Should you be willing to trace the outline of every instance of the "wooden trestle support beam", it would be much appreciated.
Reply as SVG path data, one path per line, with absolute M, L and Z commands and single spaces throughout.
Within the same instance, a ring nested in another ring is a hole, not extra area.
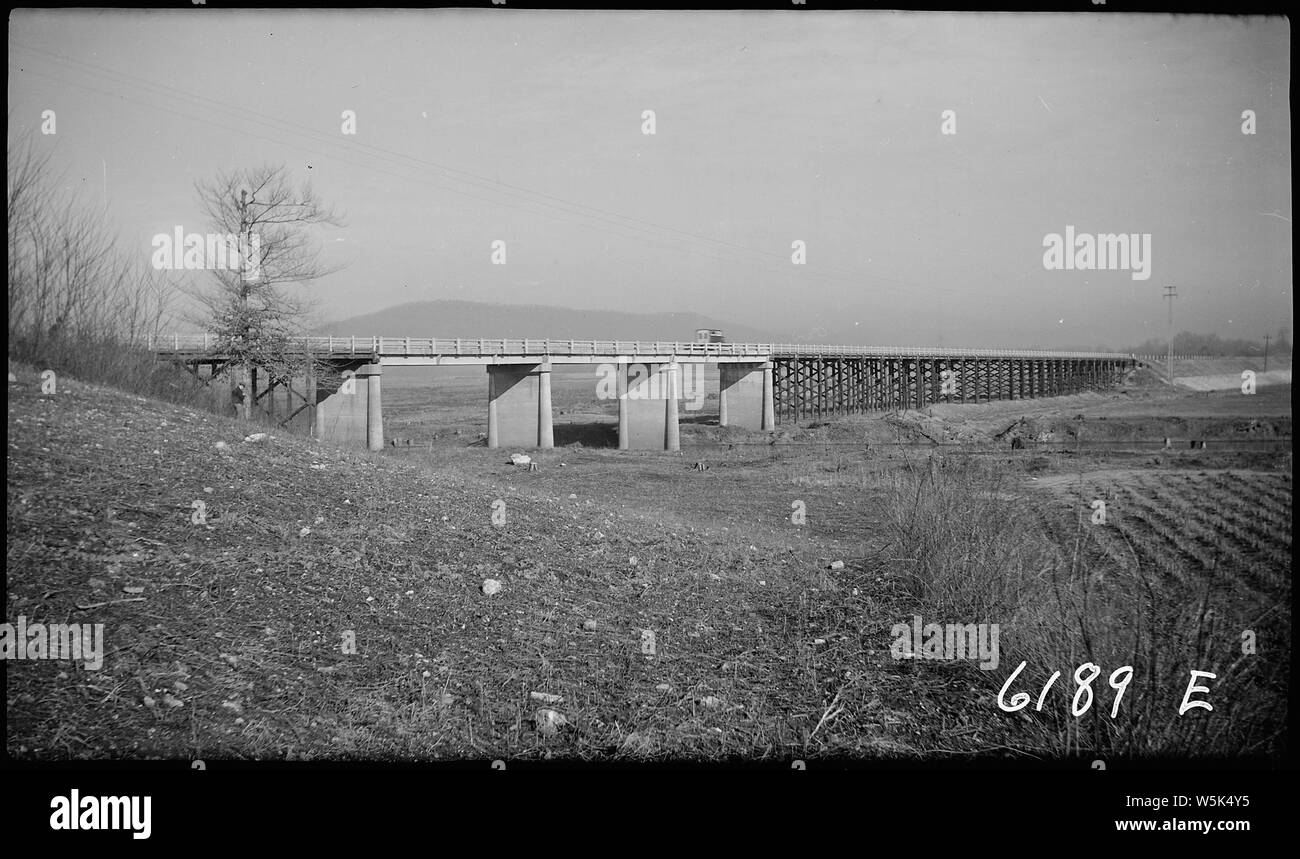
M 777 423 L 819 422 L 831 416 L 908 409 L 920 409 L 943 403 L 973 403 L 1057 396 L 1113 386 L 1123 380 L 1123 361 L 1099 359 L 1056 359 L 1033 357 L 868 357 L 807 355 L 773 358 L 774 404 Z

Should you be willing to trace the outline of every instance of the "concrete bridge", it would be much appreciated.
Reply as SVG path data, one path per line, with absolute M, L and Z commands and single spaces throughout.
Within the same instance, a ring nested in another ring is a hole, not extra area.
M 679 450 L 678 402 L 681 398 L 680 372 L 683 364 L 718 364 L 720 424 L 764 431 L 781 423 L 855 413 L 925 407 L 934 404 L 1053 396 L 1113 386 L 1136 364 L 1133 355 L 1105 353 L 647 341 L 316 337 L 299 339 L 297 345 L 314 356 L 316 368 L 295 379 L 273 378 L 254 369 L 250 393 L 259 408 L 317 437 L 384 447 L 381 378 L 385 366 L 483 365 L 487 372 L 488 446 L 553 448 L 551 373 L 556 364 L 604 365 L 611 370 L 619 411 L 619 449 Z M 209 377 L 230 359 L 218 349 L 213 335 L 174 335 L 148 341 L 159 358 L 184 364 L 199 377 L 206 365 Z

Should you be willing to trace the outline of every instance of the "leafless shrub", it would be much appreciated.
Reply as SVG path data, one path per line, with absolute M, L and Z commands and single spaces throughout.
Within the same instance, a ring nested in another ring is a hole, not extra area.
M 134 391 L 187 401 L 202 395 L 183 372 L 156 362 L 144 347 L 147 337 L 158 332 L 169 316 L 171 295 L 159 273 L 123 253 L 104 213 L 83 203 L 75 194 L 63 192 L 51 166 L 53 150 L 44 148 L 44 141 L 31 133 L 9 140 L 7 171 L 9 359 L 54 370 L 88 380 L 108 382 Z

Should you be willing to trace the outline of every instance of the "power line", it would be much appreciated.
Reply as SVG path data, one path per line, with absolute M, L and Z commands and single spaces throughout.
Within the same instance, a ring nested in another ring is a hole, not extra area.
M 26 70 L 30 73 L 64 84 L 103 94 L 186 119 L 204 122 L 235 133 L 277 144 L 296 147 L 313 154 L 405 181 L 422 181 L 440 190 L 493 205 L 503 206 L 531 215 L 559 220 L 596 230 L 624 239 L 637 239 L 655 246 L 679 252 L 685 252 L 726 263 L 758 265 L 757 261 L 720 257 L 695 248 L 667 246 L 662 244 L 663 237 L 648 237 L 632 236 L 593 225 L 555 216 L 466 192 L 462 190 L 442 185 L 426 177 L 403 175 L 382 169 L 371 164 L 355 162 L 333 153 L 322 153 L 285 140 L 238 129 L 205 117 L 194 116 L 118 93 L 114 93 L 74 81 L 70 81 L 45 73 L 33 70 Z M 857 284 L 857 280 L 823 275 L 829 279 L 842 280 Z M 322 141 L 335 145 L 346 145 L 331 141 Z M 621 228 L 627 225 L 614 225 Z
M 239 118 L 270 126 L 276 131 L 300 134 L 333 146 L 340 146 L 350 151 L 359 148 L 372 150 L 371 156 L 408 161 L 453 174 L 471 178 L 465 179 L 452 175 L 445 178 L 496 193 L 517 198 L 524 194 L 542 198 L 538 200 L 523 198 L 521 202 L 544 206 L 566 213 L 605 222 L 618 228 L 646 232 L 660 230 L 689 241 L 696 241 L 783 261 L 787 259 L 786 255 L 699 234 L 586 205 L 419 158 L 358 141 L 344 142 L 309 127 L 259 113 L 125 73 L 29 46 L 16 47 L 70 65 L 80 66 L 99 75 L 117 78 L 116 82 L 149 90 L 151 95 L 175 98 L 196 107 L 207 108 L 197 102 L 205 102 L 213 108 Z M 865 275 L 835 266 L 820 265 L 817 276 L 861 285 L 862 280 L 889 281 L 909 288 L 956 294 L 959 290 L 920 284 L 900 278 L 874 274 Z M 150 108 L 213 124 L 238 134 L 246 134 L 283 145 L 300 145 L 243 131 L 209 119 L 190 116 L 117 93 L 108 93 Z M 480 197 L 452 188 L 432 183 L 435 187 L 495 205 L 501 205 L 536 216 L 547 216 L 504 202 Z M 392 175 L 369 164 L 357 164 L 335 154 L 331 156 L 342 162 Z M 103 93 L 93 87 L 43 74 L 53 80 Z M 718 261 L 752 263 L 752 261 L 705 255 Z M 625 239 L 634 237 L 618 233 L 611 233 Z M 592 224 L 579 225 L 600 230 Z M 632 223 L 619 223 L 613 217 Z M 843 276 L 837 277 L 835 272 L 842 272 Z M 699 254 L 698 250 L 687 251 Z
M 168 91 L 173 97 L 185 100 L 207 102 L 241 118 L 251 114 L 268 122 L 274 122 L 307 135 L 322 137 L 332 145 L 356 146 L 373 150 L 384 155 L 408 160 L 447 172 L 470 177 L 474 181 L 450 178 L 480 187 L 486 187 L 482 183 L 548 199 L 564 205 L 585 209 L 605 216 L 627 220 L 655 229 L 671 232 L 693 240 L 702 241 L 782 260 L 786 259 L 785 255 L 690 232 L 568 200 L 552 195 L 486 177 L 413 156 L 358 141 L 345 144 L 312 128 L 274 117 L 269 117 L 204 96 L 196 95 L 177 88 L 155 83 L 139 77 L 32 47 L 19 46 L 66 63 L 73 63 L 101 73 L 121 78 L 128 84 Z M 890 280 L 904 285 L 921 286 L 901 278 L 872 275 L 878 279 Z M 858 273 L 842 270 L 856 278 Z M 499 193 L 495 187 L 486 188 Z

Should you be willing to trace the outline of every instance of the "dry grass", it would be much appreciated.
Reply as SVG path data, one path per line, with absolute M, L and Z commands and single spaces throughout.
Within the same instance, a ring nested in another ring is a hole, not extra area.
M 9 389 L 7 585 L 11 617 L 105 623 L 106 666 L 97 673 L 56 661 L 8 664 L 8 752 L 22 758 L 458 759 L 551 758 L 615 762 L 845 757 L 902 760 L 973 755 L 1050 758 L 1092 749 L 1123 753 L 1274 751 L 1281 744 L 1240 709 L 1216 707 L 1207 747 L 1159 731 L 1175 692 L 1160 687 L 1152 710 L 1133 684 L 1130 726 L 1068 721 L 1058 687 L 1042 714 L 1007 716 L 995 706 L 997 687 L 1024 654 L 1035 668 L 1070 670 L 1092 652 L 1109 669 L 1140 611 L 1144 636 L 1133 664 L 1162 677 L 1201 656 L 1180 653 L 1190 629 L 1158 598 L 1139 603 L 1125 590 L 1086 590 L 1072 559 L 1084 558 L 971 462 L 906 462 L 898 451 L 749 446 L 709 449 L 707 471 L 692 470 L 692 458 L 573 447 L 537 453 L 539 472 L 518 471 L 465 435 L 427 448 L 370 455 L 279 434 L 262 445 L 240 441 L 251 428 L 232 420 L 62 378 L 58 396 L 42 397 L 34 368 L 19 368 L 20 384 Z M 930 620 L 1001 621 L 1003 656 L 999 671 L 981 672 L 973 664 L 894 660 L 890 629 L 916 611 Z M 539 729 L 534 714 L 549 705 L 567 719 L 553 736 Z M 1233 694 L 1271 689 L 1245 674 Z M 194 500 L 207 503 L 207 525 L 190 522 Z M 789 521 L 794 500 L 807 507 L 806 525 Z M 117 603 L 127 586 L 144 588 L 139 602 Z M 505 586 L 489 598 L 478 587 L 489 576 Z M 642 653 L 643 629 L 655 633 L 655 655 Z M 505 525 L 492 524 L 493 501 L 505 502 Z M 355 633 L 357 653 L 342 652 L 343 632 Z M 1175 725 L 1206 724 L 1198 711 Z M 561 697 L 555 705 L 538 702 L 533 692 Z
M 699 479 L 726 486 L 727 467 L 696 473 L 675 456 L 631 457 L 635 475 L 656 475 L 649 510 L 619 503 L 636 479 L 630 473 L 608 494 L 608 452 L 555 451 L 533 475 L 510 468 L 499 451 L 461 448 L 459 468 L 345 451 L 278 434 L 266 443 L 242 443 L 247 427 L 222 418 L 62 378 L 57 396 L 41 396 L 34 370 L 20 368 L 20 384 L 10 387 L 7 578 L 12 616 L 106 624 L 106 664 L 98 673 L 58 662 L 12 662 L 8 672 L 8 752 L 44 759 L 123 757 L 449 759 L 493 757 L 623 760 L 911 755 L 939 742 L 945 721 L 962 709 L 938 683 L 888 659 L 883 582 L 868 596 L 865 563 L 831 574 L 824 568 L 846 535 L 835 529 L 791 548 L 788 491 L 752 474 L 710 497 L 698 491 Z M 551 737 L 537 730 L 533 692 L 559 696 L 567 724 Z M 484 597 L 478 585 L 489 576 L 505 583 L 501 594 Z M 113 603 L 125 587 L 143 588 L 141 602 Z M 205 501 L 207 524 L 191 523 L 193 501 Z M 766 481 L 774 499 L 755 499 L 747 487 Z M 656 653 L 642 654 L 642 630 L 656 633 Z M 492 525 L 492 502 L 505 501 L 506 523 Z M 345 630 L 355 633 L 357 654 L 341 651 Z
M 988 687 L 1000 686 L 1022 660 L 1028 664 L 1005 698 L 1026 690 L 1032 702 L 1021 714 L 1037 738 L 1022 745 L 1052 756 L 1277 756 L 1285 753 L 1289 649 L 1276 645 L 1290 640 L 1289 473 L 1250 479 L 1246 492 L 1193 490 L 1180 493 L 1181 513 L 1163 514 L 1156 482 L 1192 481 L 1184 475 L 1147 478 L 1147 484 L 1125 494 L 1115 487 L 1080 486 L 1060 508 L 1007 491 L 1006 470 L 972 459 L 915 467 L 893 476 L 885 508 L 892 518 L 895 552 L 911 554 L 910 594 L 927 620 L 1000 623 L 1002 665 L 988 677 Z M 1258 535 L 1225 525 L 1242 500 L 1262 498 L 1272 526 L 1261 529 L 1276 548 L 1249 559 L 1236 541 L 1254 543 Z M 1088 661 L 1100 667 L 1093 707 L 1078 718 L 1071 714 L 1075 669 Z M 1193 670 L 1215 673 L 1208 697 L 1215 709 L 1177 714 Z M 1127 664 L 1135 670 L 1116 717 L 1110 716 L 1115 692 L 1107 683 L 1112 672 Z M 1109 499 L 1107 522 L 1093 523 L 1092 500 Z M 1038 694 L 1055 669 L 1062 674 L 1038 712 Z M 1256 650 L 1242 646 L 1247 629 L 1256 643 Z M 1267 576 L 1251 571 L 1262 560 Z M 1271 484 L 1271 493 L 1252 488 Z

